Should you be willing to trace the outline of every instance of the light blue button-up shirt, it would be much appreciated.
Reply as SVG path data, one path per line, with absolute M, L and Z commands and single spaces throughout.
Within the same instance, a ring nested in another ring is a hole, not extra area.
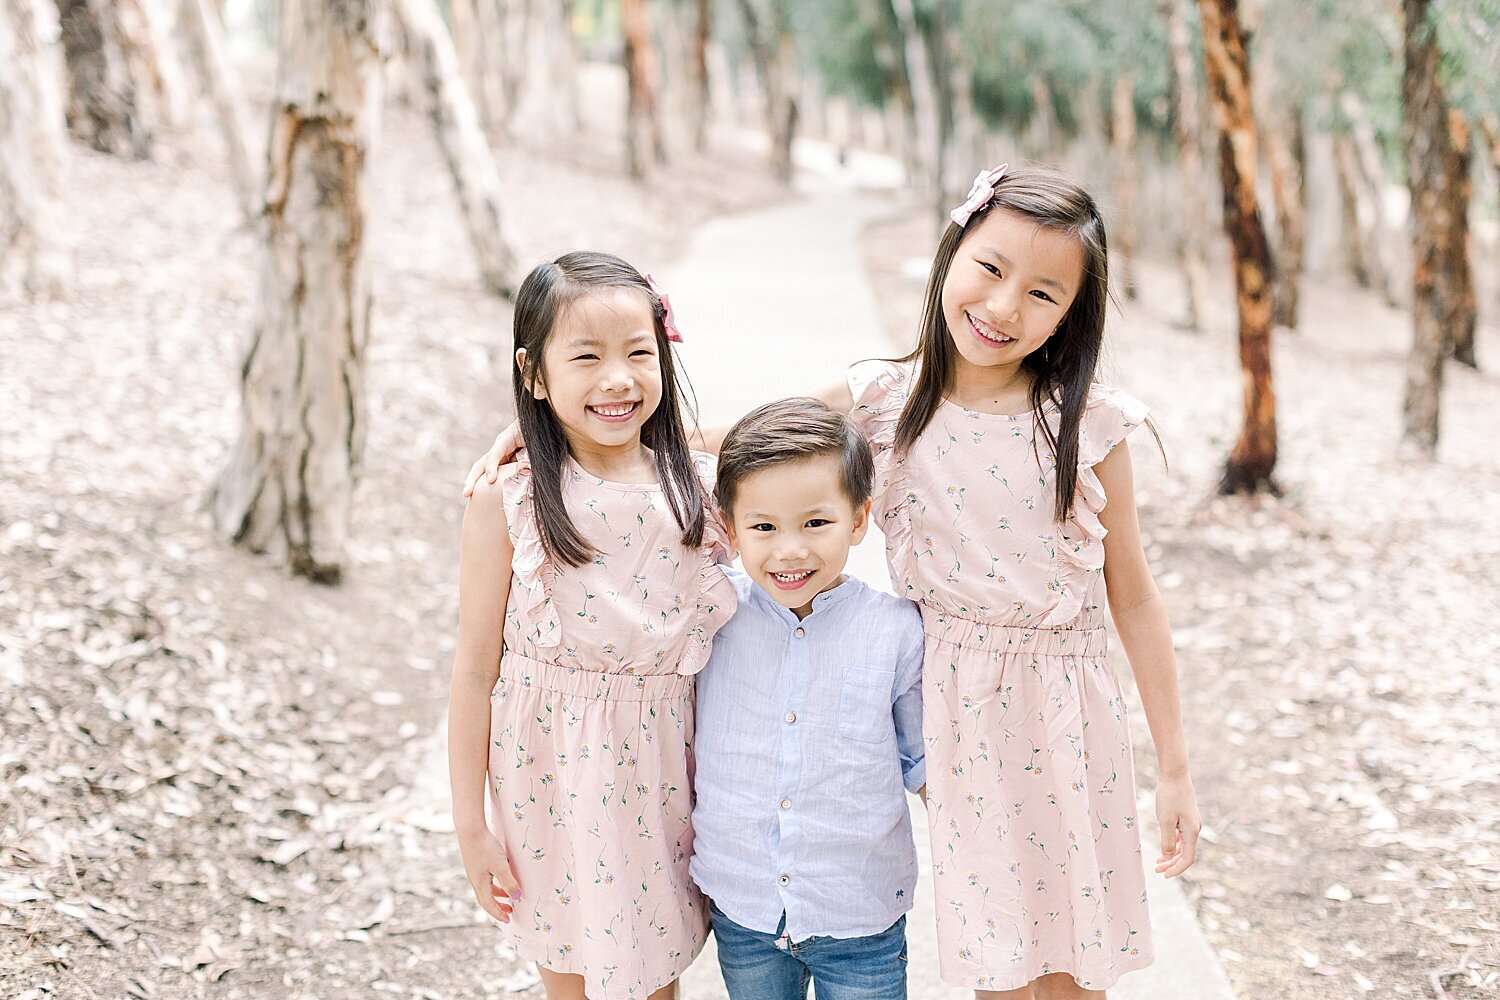
M 711 658 L 697 680 L 695 842 L 690 871 L 696 883 L 736 924 L 773 934 L 785 912 L 785 933 L 795 942 L 814 936 L 849 938 L 882 932 L 910 908 L 918 869 L 905 794 L 926 784 L 921 724 L 922 625 L 916 604 L 873 590 L 853 577 L 815 599 L 804 621 L 776 603 L 740 571 L 729 572 L 740 598 L 737 612 L 715 638 Z

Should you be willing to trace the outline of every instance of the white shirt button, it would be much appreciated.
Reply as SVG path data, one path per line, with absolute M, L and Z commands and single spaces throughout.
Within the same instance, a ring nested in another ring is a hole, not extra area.
M 791 805 L 791 801 L 788 797 L 781 800 L 780 805 L 781 809 L 786 810 L 790 809 Z
M 785 886 L 789 885 L 791 880 L 789 875 L 783 874 L 778 877 L 778 882 L 781 886 Z
M 784 716 L 786 723 L 793 724 L 797 721 L 797 716 L 795 712 L 789 712 Z
M 797 638 L 801 638 L 805 637 L 805 629 L 801 627 L 795 628 L 794 634 Z

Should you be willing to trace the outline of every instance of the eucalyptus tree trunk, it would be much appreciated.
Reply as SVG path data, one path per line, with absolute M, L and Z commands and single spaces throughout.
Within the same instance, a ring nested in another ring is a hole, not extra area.
M 1332 135 L 1332 148 L 1337 184 L 1340 196 L 1342 241 L 1344 245 L 1344 257 L 1351 276 L 1360 287 L 1373 287 L 1372 272 L 1366 257 L 1365 230 L 1361 208 L 1361 192 L 1359 167 L 1352 137 L 1340 130 Z
M 1173 130 L 1179 157 L 1179 199 L 1181 223 L 1179 254 L 1186 284 L 1187 304 L 1184 326 L 1191 330 L 1202 331 L 1209 299 L 1208 273 L 1201 227 L 1207 224 L 1208 214 L 1207 199 L 1204 193 L 1197 80 L 1194 68 L 1187 23 L 1181 6 L 1186 0 L 1161 0 L 1161 9 L 1167 23 L 1172 67 L 1172 94 L 1174 101 Z
M 501 216 L 501 184 L 495 160 L 458 67 L 457 53 L 435 0 L 391 0 L 415 55 L 428 98 L 428 113 L 452 178 L 483 282 L 488 290 L 509 300 L 518 286 L 517 256 L 505 238 Z
M 545 44 L 551 112 L 550 116 L 564 133 L 577 134 L 582 129 L 582 117 L 578 76 L 578 51 L 572 23 L 572 0 L 548 0 L 542 4 L 542 34 Z
M 201 85 L 213 102 L 215 122 L 223 142 L 231 176 L 241 211 L 253 214 L 257 180 L 250 154 L 239 84 L 233 64 L 227 54 L 220 15 L 212 0 L 180 0 L 179 21 L 188 55 L 199 77 Z
M 764 99 L 766 126 L 771 145 L 770 160 L 773 173 L 781 182 L 789 184 L 792 178 L 792 145 L 799 119 L 796 82 L 795 47 L 789 23 L 781 0 L 772 0 L 769 17 L 762 17 L 754 0 L 739 0 L 739 7 L 746 26 L 747 40 Z
M 123 49 L 138 95 L 149 94 L 153 120 L 179 127 L 189 119 L 190 98 L 182 66 L 167 29 L 168 13 L 160 6 L 163 0 L 113 0 Z
M 368 337 L 370 291 L 365 253 L 367 164 L 379 95 L 381 58 L 376 25 L 385 10 L 381 0 L 281 0 L 279 7 L 278 76 L 268 152 L 262 218 L 263 251 L 259 303 L 242 368 L 242 403 L 240 435 L 214 490 L 212 508 L 217 527 L 239 545 L 272 555 L 296 573 L 324 583 L 338 583 L 365 431 L 363 363 Z
M 73 273 L 64 232 L 62 193 L 67 153 L 61 95 L 61 68 L 50 40 L 56 35 L 56 24 L 47 0 L 0 0 L 0 292 L 4 291 L 13 275 L 27 293 L 39 298 L 64 298 Z
M 498 0 L 451 0 L 452 32 L 459 58 L 459 63 L 481 123 L 488 136 L 494 137 L 502 135 L 506 100 L 498 64 L 503 57 L 501 50 L 503 35 Z
M 628 92 L 626 131 L 627 165 L 630 177 L 644 180 L 652 163 L 663 164 L 666 158 L 657 100 L 657 71 L 646 0 L 620 0 L 620 14 L 624 45 Z
M 1458 172 L 1462 159 L 1454 146 L 1448 102 L 1439 77 L 1440 56 L 1430 18 L 1431 0 L 1402 0 L 1404 18 L 1402 98 L 1404 142 L 1412 218 L 1413 302 L 1414 342 L 1408 361 L 1403 417 L 1403 446 L 1429 457 L 1435 455 L 1440 433 L 1440 406 L 1444 362 L 1452 349 L 1452 325 L 1462 311 L 1462 288 L 1471 286 L 1466 253 L 1467 219 L 1455 211 L 1462 198 L 1456 189 L 1465 182 Z
M 1111 143 L 1116 172 L 1116 213 L 1111 241 L 1119 250 L 1118 258 L 1124 262 L 1119 270 L 1121 286 L 1127 298 L 1133 300 L 1137 297 L 1134 273 L 1137 246 L 1134 212 L 1138 182 L 1135 154 L 1136 125 L 1133 77 L 1128 69 L 1121 69 L 1116 73 L 1111 102 Z
M 69 80 L 65 117 L 72 136 L 101 152 L 145 158 L 151 154 L 151 136 L 148 120 L 122 48 L 116 6 L 109 0 L 56 0 Z
M 1477 322 L 1477 299 L 1469 247 L 1470 239 L 1468 225 L 1469 209 L 1472 196 L 1472 141 L 1467 119 L 1459 109 L 1449 109 L 1449 127 L 1453 152 L 1451 171 L 1454 181 L 1448 189 L 1451 200 L 1450 216 L 1461 230 L 1452 234 L 1450 247 L 1456 258 L 1452 269 L 1453 283 L 1450 318 L 1447 324 L 1454 360 L 1471 368 L 1478 368 L 1475 352 L 1475 337 Z
M 1306 238 L 1305 145 L 1303 112 L 1300 107 L 1293 107 L 1285 114 L 1290 137 L 1279 124 L 1269 123 L 1263 131 L 1266 139 L 1266 159 L 1269 167 L 1279 235 L 1276 257 L 1273 321 L 1274 325 L 1294 330 L 1298 328 L 1300 317 L 1300 290 Z
M 913 0 L 888 0 L 902 44 L 903 64 L 907 78 L 907 86 L 912 98 L 915 126 L 913 158 L 918 174 L 912 179 L 919 195 L 924 201 L 939 196 L 938 161 L 941 129 L 939 99 L 922 30 L 917 23 Z
M 1350 90 L 1339 95 L 1339 105 L 1347 121 L 1352 142 L 1359 189 L 1363 192 L 1363 201 L 1370 206 L 1370 221 L 1366 229 L 1368 250 L 1364 257 L 1369 271 L 1369 285 L 1380 293 L 1388 305 L 1395 307 L 1400 305 L 1389 244 L 1393 228 L 1385 198 L 1386 174 L 1373 126 L 1360 98 Z
M 690 111 L 690 127 L 694 151 L 703 152 L 707 149 L 711 107 L 708 49 L 712 36 L 712 0 L 695 0 L 695 14 L 689 63 Z
M 1231 243 L 1239 318 L 1239 349 L 1244 388 L 1244 416 L 1241 434 L 1226 463 L 1219 489 L 1227 494 L 1275 490 L 1273 475 L 1277 453 L 1276 413 L 1271 371 L 1272 261 L 1256 195 L 1257 140 L 1244 35 L 1240 24 L 1237 0 L 1199 0 L 1208 84 L 1219 136 L 1220 170 L 1224 193 L 1225 229 Z

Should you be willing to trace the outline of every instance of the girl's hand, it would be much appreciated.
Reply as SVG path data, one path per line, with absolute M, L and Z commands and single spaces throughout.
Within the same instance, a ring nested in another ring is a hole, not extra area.
M 511 900 L 520 896 L 519 885 L 510 867 L 507 855 L 499 840 L 486 828 L 473 834 L 460 837 L 460 849 L 466 875 L 479 905 L 489 915 L 502 923 L 509 923 L 512 911 Z
M 1161 779 L 1156 790 L 1156 810 L 1160 833 L 1162 855 L 1157 859 L 1155 871 L 1169 879 L 1180 875 L 1195 863 L 1201 822 L 1193 786 L 1190 777 Z
M 497 481 L 499 468 L 511 459 L 523 445 L 518 422 L 512 421 L 497 436 L 490 450 L 472 465 L 466 478 L 463 494 L 465 499 L 471 498 L 475 487 L 481 477 L 487 475 L 491 485 Z

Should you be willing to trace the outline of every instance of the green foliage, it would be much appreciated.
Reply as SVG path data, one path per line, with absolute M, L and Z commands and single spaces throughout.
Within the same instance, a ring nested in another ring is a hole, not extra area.
M 1440 0 L 1434 5 L 1433 18 L 1443 62 L 1443 79 L 1451 102 L 1474 117 L 1500 116 L 1500 0 Z

